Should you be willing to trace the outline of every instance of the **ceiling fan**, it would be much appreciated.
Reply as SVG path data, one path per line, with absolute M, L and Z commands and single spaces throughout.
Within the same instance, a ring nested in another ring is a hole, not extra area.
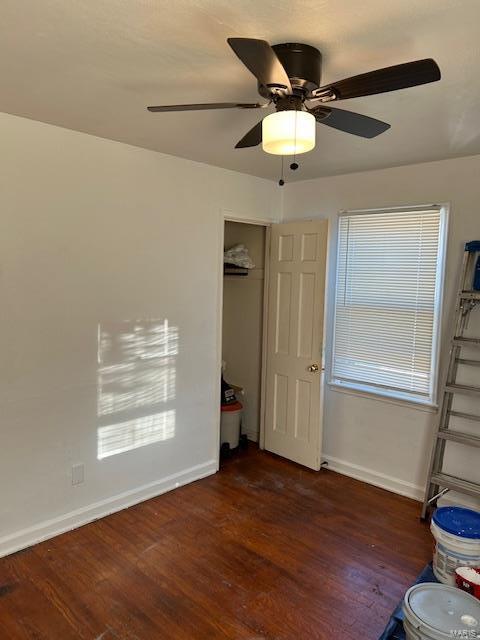
M 434 59 L 424 59 L 379 69 L 321 86 L 321 52 L 308 44 L 285 43 L 272 46 L 264 40 L 244 38 L 229 38 L 227 42 L 238 57 L 258 81 L 258 93 L 267 101 L 262 103 L 224 103 L 148 106 L 150 112 L 165 112 L 236 108 L 243 109 L 265 109 L 273 104 L 275 111 L 261 120 L 236 144 L 235 148 L 253 147 L 261 143 L 266 152 L 281 155 L 299 154 L 313 149 L 315 145 L 315 126 L 317 122 L 338 130 L 366 138 L 374 138 L 390 128 L 389 124 L 367 116 L 326 105 L 340 100 L 388 92 L 437 81 L 441 76 L 440 70 Z

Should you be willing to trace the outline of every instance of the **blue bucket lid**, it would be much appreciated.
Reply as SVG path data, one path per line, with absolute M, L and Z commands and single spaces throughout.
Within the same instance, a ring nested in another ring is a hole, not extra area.
M 441 507 L 436 510 L 432 518 L 435 524 L 445 531 L 449 533 L 460 537 L 472 539 L 480 539 L 480 512 L 465 508 L 452 506 L 453 507 Z

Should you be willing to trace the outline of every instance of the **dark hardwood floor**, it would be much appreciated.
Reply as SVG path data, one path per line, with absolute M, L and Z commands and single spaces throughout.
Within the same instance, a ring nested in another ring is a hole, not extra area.
M 220 473 L 0 560 L 0 640 L 34 639 L 63 640 L 231 639 L 244 640 L 311 640 L 315 639 L 376 640 L 398 601 L 432 554 L 430 530 L 418 520 L 420 504 L 329 471 L 313 472 L 253 448 L 226 463 Z

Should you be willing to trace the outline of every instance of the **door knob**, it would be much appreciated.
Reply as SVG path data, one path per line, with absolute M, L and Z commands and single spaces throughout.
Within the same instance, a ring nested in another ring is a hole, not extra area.
M 317 372 L 319 371 L 319 367 L 318 364 L 314 363 L 315 364 L 311 364 L 308 368 L 308 371 L 311 372 Z

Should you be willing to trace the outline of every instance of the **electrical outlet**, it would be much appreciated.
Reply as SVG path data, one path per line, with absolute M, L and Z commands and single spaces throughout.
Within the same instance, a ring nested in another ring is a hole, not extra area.
M 83 463 L 79 463 L 72 466 L 72 485 L 78 485 L 84 482 L 85 476 L 85 467 Z

